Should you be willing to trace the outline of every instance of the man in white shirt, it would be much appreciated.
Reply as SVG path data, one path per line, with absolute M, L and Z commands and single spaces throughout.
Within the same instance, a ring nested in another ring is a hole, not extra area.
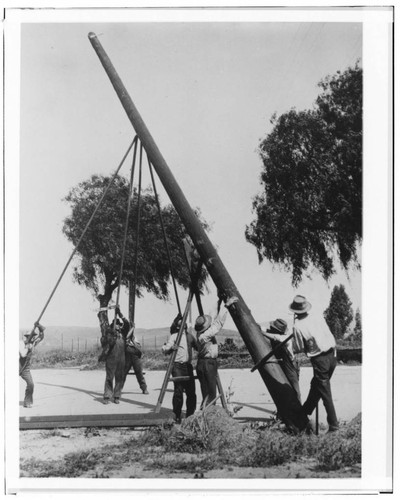
M 179 314 L 174 320 L 170 328 L 171 335 L 167 342 L 162 347 L 162 352 L 167 355 L 176 350 L 176 355 L 172 370 L 172 377 L 189 377 L 189 380 L 179 381 L 174 381 L 174 393 L 172 401 L 174 416 L 175 414 L 175 422 L 181 423 L 181 415 L 183 404 L 183 394 L 186 393 L 186 418 L 195 413 L 197 402 L 192 362 L 193 348 L 197 349 L 196 340 L 194 336 L 188 332 L 185 323 L 184 330 L 178 346 L 176 342 L 182 321 L 182 316 Z
M 318 403 L 321 398 L 327 413 L 327 419 L 329 426 L 329 431 L 336 431 L 339 427 L 331 392 L 330 380 L 337 364 L 336 357 L 336 344 L 335 339 L 330 330 L 323 317 L 309 315 L 311 305 L 304 296 L 297 295 L 289 306 L 289 309 L 295 314 L 294 329 L 293 327 L 295 352 L 299 350 L 303 347 L 304 351 L 310 359 L 313 369 L 313 377 L 311 384 L 309 393 L 303 407 L 307 415 L 311 415 Z
M 219 299 L 217 307 L 218 313 L 214 320 L 211 315 L 202 315 L 197 318 L 195 324 L 195 329 L 197 333 L 198 360 L 196 369 L 201 388 L 203 400 L 201 404 L 201 408 L 212 402 L 216 399 L 217 369 L 218 345 L 215 336 L 222 328 L 226 319 L 227 311 L 220 308 L 222 300 Z M 237 297 L 231 297 L 225 302 L 225 307 L 228 308 L 238 301 Z
M 36 321 L 34 328 L 33 335 L 29 333 L 24 334 L 24 340 L 21 340 L 19 344 L 19 374 L 26 383 L 27 384 L 25 392 L 24 403 L 24 407 L 31 408 L 33 403 L 34 383 L 30 369 L 31 367 L 32 355 L 36 346 L 43 340 L 45 328 Z M 36 331 L 37 328 L 39 332 Z

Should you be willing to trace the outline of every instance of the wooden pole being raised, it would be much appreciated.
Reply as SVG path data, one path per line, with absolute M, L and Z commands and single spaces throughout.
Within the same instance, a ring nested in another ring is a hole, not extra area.
M 123 107 L 166 191 L 185 227 L 218 290 L 227 297 L 237 296 L 239 301 L 228 309 L 235 324 L 285 424 L 296 432 L 306 429 L 308 419 L 298 399 L 294 390 L 273 356 L 268 364 L 262 361 L 271 353 L 271 344 L 263 335 L 259 326 L 252 316 L 250 311 L 239 292 L 197 217 L 185 197 L 134 104 L 108 56 L 94 33 L 89 33 L 88 37 L 104 68 L 120 100 Z

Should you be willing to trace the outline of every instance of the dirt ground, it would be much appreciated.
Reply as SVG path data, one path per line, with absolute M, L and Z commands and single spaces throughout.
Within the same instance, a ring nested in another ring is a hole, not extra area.
M 360 477 L 361 471 L 359 466 L 345 467 L 339 470 L 327 472 L 316 469 L 316 462 L 311 458 L 276 466 L 260 467 L 239 467 L 229 466 L 204 470 L 192 464 L 198 455 L 162 452 L 163 466 L 159 468 L 154 464 L 158 461 L 144 459 L 145 453 L 130 455 L 128 460 L 120 459 L 117 465 L 104 449 L 108 446 L 113 450 L 129 447 L 129 440 L 142 434 L 145 430 L 132 427 L 80 427 L 42 430 L 20 430 L 20 477 L 49 477 L 46 470 L 61 470 L 69 462 L 69 471 L 74 470 L 79 477 L 98 478 L 299 478 L 349 478 Z M 148 372 L 146 376 L 150 392 L 148 396 L 141 394 L 134 377 L 129 381 L 119 405 L 111 404 L 107 406 L 101 404 L 104 373 L 100 371 L 82 372 L 78 370 L 33 370 L 35 384 L 34 407 L 28 410 L 22 406 L 24 384 L 22 380 L 20 386 L 20 417 L 58 415 L 92 414 L 101 413 L 106 416 L 124 414 L 151 416 L 163 381 L 164 372 Z M 220 376 L 224 389 L 232 392 L 230 407 L 238 406 L 242 409 L 235 415 L 244 421 L 265 421 L 271 418 L 275 407 L 260 377 L 255 377 L 248 369 L 220 370 Z M 342 422 L 348 422 L 361 411 L 361 367 L 338 367 L 332 382 L 335 406 Z M 300 379 L 302 394 L 307 394 L 312 374 L 312 369 L 302 368 Z M 166 394 L 163 406 L 168 418 L 172 415 L 172 385 Z M 326 418 L 324 408 L 320 405 L 320 421 L 323 427 Z M 186 459 L 190 467 L 173 468 L 176 462 L 184 463 Z M 78 454 L 82 454 L 82 471 L 79 464 L 73 469 Z
M 361 477 L 361 464 L 334 471 L 320 471 L 315 468 L 315 462 L 310 459 L 287 463 L 282 465 L 254 468 L 256 467 L 238 467 L 228 466 L 207 471 L 202 471 L 200 467 L 196 472 L 181 470 L 177 471 L 155 468 L 144 459 L 124 466 L 114 464 L 111 455 L 107 460 L 81 473 L 78 477 L 87 478 L 159 478 L 163 479 L 174 478 L 198 478 L 202 479 L 223 478 L 239 479 L 250 478 L 348 478 Z M 95 450 L 108 445 L 115 447 L 120 447 L 121 443 L 135 435 L 139 435 L 143 431 L 126 428 L 108 429 L 81 429 L 39 430 L 22 431 L 20 436 L 21 466 L 21 477 L 26 477 L 23 465 L 39 458 L 42 462 L 44 472 L 47 464 L 55 462 L 64 458 L 70 453 L 76 454 Z M 192 459 L 189 454 L 178 454 L 170 453 L 168 457 L 172 468 L 178 456 L 180 461 Z
M 42 369 L 32 370 L 35 386 L 33 407 L 28 409 L 23 407 L 25 384 L 20 378 L 20 417 L 28 417 L 60 415 L 93 415 L 100 414 L 109 416 L 123 414 L 141 415 L 145 417 L 153 414 L 165 375 L 164 371 L 149 371 L 145 374 L 149 395 L 143 395 L 134 376 L 129 376 L 124 388 L 119 405 L 103 405 L 102 400 L 105 374 L 103 370 L 82 371 L 77 368 L 72 369 Z M 264 383 L 258 373 L 251 373 L 249 369 L 225 369 L 219 371 L 221 382 L 225 393 L 230 393 L 229 400 L 233 405 L 242 407 L 236 416 L 246 420 L 253 419 L 262 420 L 271 416 L 277 409 Z M 334 404 L 340 420 L 349 421 L 361 411 L 361 366 L 338 366 L 331 381 Z M 312 367 L 302 367 L 300 374 L 300 389 L 304 400 L 309 390 L 312 373 Z M 172 405 L 173 385 L 169 384 L 161 409 L 172 415 Z M 320 422 L 326 422 L 325 408 L 320 404 Z M 196 381 L 196 390 L 198 397 L 198 408 L 201 402 L 199 385 Z

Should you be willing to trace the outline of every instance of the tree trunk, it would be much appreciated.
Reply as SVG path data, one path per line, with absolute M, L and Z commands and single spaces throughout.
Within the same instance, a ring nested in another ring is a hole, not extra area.
M 135 290 L 134 283 L 135 282 L 131 281 L 129 283 L 129 300 L 128 298 L 129 307 L 128 316 L 130 324 L 132 325 L 134 324 L 135 308 L 135 301 L 136 297 L 134 291 Z
M 108 314 L 108 310 L 106 309 L 98 312 L 98 316 L 101 333 L 101 335 L 103 338 L 106 334 L 107 329 L 109 325 Z M 101 309 L 103 308 L 107 308 L 112 296 L 112 292 L 108 292 L 106 291 L 102 294 L 98 295 L 99 304 Z

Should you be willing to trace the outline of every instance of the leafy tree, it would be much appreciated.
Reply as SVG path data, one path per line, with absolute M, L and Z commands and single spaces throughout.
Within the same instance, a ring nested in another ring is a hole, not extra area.
M 324 317 L 329 327 L 336 339 L 342 339 L 347 332 L 349 326 L 353 319 L 353 315 L 352 304 L 347 294 L 343 285 L 335 286 L 332 292 L 328 308 L 324 312 Z
M 353 331 L 353 339 L 357 341 L 361 341 L 362 337 L 362 329 L 361 314 L 359 309 L 357 309 L 355 316 L 355 325 Z
M 357 249 L 362 237 L 362 69 L 356 66 L 318 83 L 323 92 L 317 98 L 314 109 L 302 111 L 293 109 L 278 117 L 274 115 L 271 120 L 274 129 L 260 144 L 259 153 L 264 166 L 261 175 L 262 192 L 253 198 L 253 208 L 256 218 L 246 229 L 245 238 L 256 247 L 260 262 L 265 258 L 291 271 L 293 284 L 298 285 L 305 271 L 312 265 L 319 270 L 327 281 L 334 273 L 334 261 L 336 254 L 346 270 L 352 262 L 359 268 Z
M 76 253 L 72 279 L 86 287 L 99 301 L 101 307 L 106 307 L 110 302 L 113 292 L 118 286 L 129 189 L 129 183 L 123 176 L 117 176 L 104 199 Z M 141 297 L 144 290 L 153 294 L 158 298 L 165 300 L 169 298 L 169 290 L 168 286 L 171 274 L 156 202 L 154 195 L 150 189 L 144 189 L 141 194 L 136 292 L 136 297 Z M 69 192 L 65 199 L 71 208 L 71 214 L 65 218 L 62 230 L 67 238 L 76 245 L 100 198 L 110 181 L 109 177 L 94 175 L 89 179 L 80 183 Z M 183 240 L 187 235 L 177 214 L 171 204 L 160 208 L 166 232 L 175 277 L 178 284 L 186 289 L 190 282 L 183 246 Z M 137 226 L 138 194 L 135 189 L 132 197 L 121 285 L 128 287 L 135 279 L 134 272 Z M 208 229 L 207 224 L 202 220 L 203 226 Z

